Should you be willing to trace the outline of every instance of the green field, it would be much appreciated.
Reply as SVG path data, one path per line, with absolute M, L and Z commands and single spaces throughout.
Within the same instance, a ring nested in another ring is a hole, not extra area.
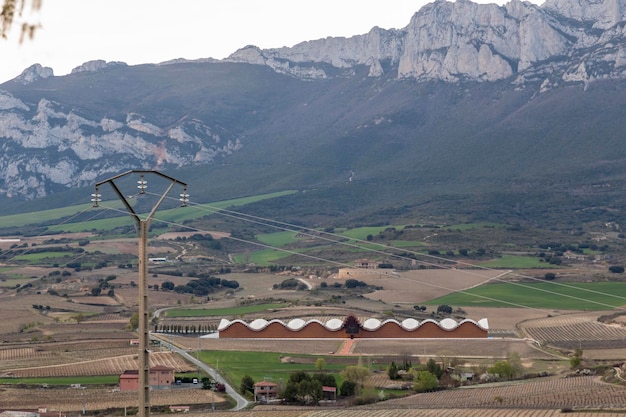
M 201 351 L 199 359 L 218 370 L 235 388 L 239 387 L 242 377 L 249 374 L 256 382 L 268 379 L 277 383 L 282 380 L 286 382 L 292 372 L 300 371 L 315 372 L 315 360 L 322 356 L 308 355 L 288 355 L 293 358 L 307 358 L 309 363 L 287 363 L 281 362 L 281 357 L 286 355 L 276 352 L 218 351 Z M 330 364 L 328 358 L 325 358 L 327 363 L 324 371 L 334 374 L 339 387 L 341 381 L 339 372 L 345 368 L 346 364 Z M 352 366 L 357 364 L 358 358 L 354 356 Z
M 209 309 L 175 309 L 167 310 L 167 315 L 169 318 L 184 317 L 196 317 L 219 316 L 235 316 L 286 307 L 289 304 L 281 303 L 276 303 L 274 304 L 263 304 L 229 308 Z
M 276 249 L 268 249 L 270 248 L 252 252 L 245 254 L 239 254 L 232 257 L 236 263 L 253 263 L 260 266 L 266 266 L 270 265 L 274 263 L 280 259 L 288 257 L 292 255 L 290 252 L 287 252 Z
M 462 293 L 456 293 L 430 301 L 425 304 L 434 305 L 449 305 L 455 307 L 471 306 L 494 307 L 523 307 L 556 310 L 600 310 L 618 307 L 626 304 L 626 282 L 568 283 L 563 285 L 547 282 L 521 284 L 507 283 L 489 284 L 467 290 Z
M 29 253 L 15 256 L 12 260 L 21 261 L 36 262 L 40 262 L 45 259 L 56 259 L 64 257 L 73 257 L 77 256 L 74 253 L 65 251 L 61 252 L 57 252 L 51 251 L 52 252 L 47 252 Z
M 376 236 L 381 232 L 389 228 L 395 228 L 399 230 L 403 229 L 406 226 L 400 225 L 395 226 L 385 226 L 365 227 L 361 227 L 348 230 L 344 232 L 340 233 L 340 235 L 350 238 L 360 240 L 367 240 L 368 235 Z
M 75 205 L 56 209 L 44 210 L 36 212 L 24 213 L 4 216 L 0 216 L 0 228 L 20 226 L 36 223 L 55 220 L 75 215 L 81 212 L 89 210 L 92 208 L 92 204 L 83 204 L 81 205 Z M 122 202 L 113 202 L 109 204 L 116 208 L 122 208 Z
M 97 219 L 99 213 L 105 213 L 108 208 L 125 211 L 120 200 L 109 200 L 101 203 L 102 210 L 94 209 L 91 204 L 76 205 L 57 209 L 45 210 L 35 212 L 4 216 L 0 216 L 0 228 L 20 226 L 52 221 L 73 216 L 82 212 L 88 212 L 95 219 L 74 223 L 68 223 L 51 226 L 49 230 L 68 232 L 77 232 L 95 230 L 104 231 L 133 224 L 130 216 L 123 214 L 118 217 L 107 219 Z M 152 227 L 160 227 L 159 219 L 169 222 L 181 223 L 185 220 L 198 218 L 225 208 L 244 205 L 268 199 L 296 193 L 296 190 L 286 190 L 280 192 L 251 196 L 211 203 L 199 204 L 191 204 L 185 208 L 177 208 L 160 211 L 158 217 Z M 160 225 L 167 228 L 166 224 Z

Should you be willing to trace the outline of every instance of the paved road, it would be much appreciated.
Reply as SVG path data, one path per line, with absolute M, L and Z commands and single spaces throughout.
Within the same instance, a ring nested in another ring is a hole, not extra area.
M 159 340 L 161 345 L 182 356 L 206 372 L 216 381 L 225 385 L 226 389 L 226 393 L 236 400 L 236 406 L 231 410 L 235 411 L 240 410 L 248 406 L 249 402 L 227 383 L 215 370 L 199 360 L 188 352 L 175 346 L 164 340 L 153 335 L 150 335 L 150 339 Z

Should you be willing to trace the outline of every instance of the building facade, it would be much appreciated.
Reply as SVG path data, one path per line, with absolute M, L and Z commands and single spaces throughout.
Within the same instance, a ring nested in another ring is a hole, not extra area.
M 151 387 L 168 386 L 174 383 L 174 370 L 175 369 L 163 366 L 150 367 L 149 384 Z M 126 370 L 119 378 L 120 391 L 137 391 L 139 387 L 139 374 L 138 370 Z

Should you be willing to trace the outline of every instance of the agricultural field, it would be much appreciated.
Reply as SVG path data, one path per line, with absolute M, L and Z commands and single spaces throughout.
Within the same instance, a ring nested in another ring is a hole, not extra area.
M 9 369 L 4 372 L 4 376 L 8 377 L 23 378 L 46 378 L 111 375 L 121 375 L 125 370 L 137 369 L 138 365 L 136 351 L 135 354 L 120 356 L 109 357 L 102 359 L 94 359 L 90 360 L 86 358 L 69 364 L 55 365 Z M 197 369 L 192 367 L 179 356 L 170 352 L 155 352 L 150 355 L 150 360 L 151 366 L 157 366 L 159 365 L 174 368 L 176 373 L 192 372 Z
M 209 316 L 228 317 L 241 315 L 260 312 L 264 312 L 268 310 L 272 310 L 288 306 L 288 303 L 277 303 L 275 304 L 258 304 L 247 306 L 230 308 L 200 309 L 185 309 L 175 308 L 167 310 L 166 315 L 168 318 L 189 317 L 202 317 Z
M 319 410 L 319 407 L 312 409 L 288 409 L 291 407 L 257 406 L 251 411 L 245 411 L 233 413 L 216 413 L 210 415 L 216 417 L 340 417 L 360 417 L 365 413 L 370 417 L 489 417 L 562 417 L 562 410 L 536 409 L 479 409 L 459 408 L 454 404 L 455 408 L 429 409 L 421 409 L 393 408 L 382 410 L 361 407 L 336 410 Z M 587 412 L 576 412 L 576 417 L 614 417 L 616 413 L 591 411 Z M 207 414 L 198 414 L 189 414 L 189 416 L 210 416 Z
M 596 351 L 602 351 L 610 349 L 626 349 L 626 327 L 620 325 L 600 323 L 597 319 L 602 312 L 564 315 L 524 321 L 519 326 L 527 337 L 537 340 L 546 345 L 565 350 L 573 350 L 581 347 L 588 355 Z
M 376 371 L 370 383 L 379 388 L 392 384 L 383 371 L 389 357 L 409 357 L 416 363 L 432 358 L 459 358 L 464 367 L 483 368 L 495 360 L 518 354 L 526 372 L 545 372 L 556 376 L 535 381 L 416 395 L 362 408 L 338 410 L 270 410 L 261 406 L 254 411 L 274 416 L 357 416 L 365 411 L 373 417 L 422 415 L 429 410 L 457 405 L 470 408 L 457 415 L 496 416 L 494 408 L 526 409 L 526 416 L 552 416 L 557 409 L 569 407 L 624 407 L 622 387 L 600 383 L 598 378 L 560 378 L 569 370 L 569 352 L 582 347 L 586 361 L 618 362 L 626 357 L 624 322 L 600 323 L 598 317 L 624 307 L 626 286 L 620 277 L 600 273 L 597 265 L 572 269 L 567 265 L 554 266 L 538 259 L 534 252 L 491 255 L 472 260 L 455 246 L 444 247 L 445 240 L 483 229 L 493 234 L 505 232 L 504 226 L 484 223 L 453 226 L 445 229 L 380 226 L 357 228 L 342 232 L 342 238 L 366 240 L 357 247 L 338 247 L 325 242 L 310 253 L 343 265 L 383 244 L 411 254 L 410 249 L 446 253 L 455 259 L 448 261 L 435 255 L 410 270 L 371 276 L 361 275 L 357 277 L 375 290 L 352 291 L 340 288 L 347 280 L 337 278 L 336 268 L 305 265 L 280 271 L 262 267 L 290 255 L 289 264 L 298 258 L 276 249 L 257 251 L 228 243 L 229 231 L 177 231 L 163 227 L 153 229 L 148 250 L 150 257 L 168 257 L 168 263 L 149 266 L 149 307 L 156 323 L 217 324 L 221 318 L 251 320 L 258 318 L 289 320 L 296 318 L 327 320 L 353 314 L 360 319 L 444 318 L 435 311 L 442 303 L 453 307 L 455 320 L 488 318 L 491 337 L 481 340 L 355 340 L 345 352 L 346 340 L 233 340 L 162 334 L 162 339 L 199 354 L 202 359 L 233 376 L 234 386 L 243 372 L 255 373 L 255 378 L 286 379 L 293 368 L 314 370 L 314 358 L 323 357 L 332 371 L 361 360 Z M 137 348 L 128 344 L 137 334 L 127 327 L 138 302 L 137 237 L 116 232 L 107 237 L 92 233 L 93 226 L 111 229 L 131 224 L 128 218 L 94 220 L 63 225 L 64 229 L 91 231 L 68 235 L 28 237 L 19 243 L 42 249 L 50 245 L 50 252 L 19 254 L 1 267 L 0 296 L 0 376 L 68 381 L 60 378 L 105 377 L 136 366 Z M 233 270 L 219 277 L 240 283 L 237 291 L 221 291 L 201 296 L 160 289 L 165 280 L 183 286 L 195 278 L 221 269 Z M 314 238 L 293 231 L 255 234 L 256 241 L 296 251 L 309 251 Z M 59 388 L 42 391 L 37 400 L 57 411 L 81 410 L 82 402 L 76 397 L 70 408 L 62 402 L 76 392 Z M 135 403 L 110 387 L 106 390 L 91 388 L 85 389 L 89 407 Z M 214 253 L 203 254 L 197 243 L 184 241 L 195 233 L 210 234 L 229 250 L 228 256 L 213 260 Z M 155 392 L 153 405 L 172 403 L 207 404 L 206 393 L 194 389 L 196 397 L 172 398 L 169 393 Z M 181 372 L 196 370 L 173 353 L 155 351 L 150 362 L 170 366 Z M 170 215 L 185 221 L 216 210 L 217 206 L 196 207 L 188 213 L 175 210 Z M 306 283 L 310 290 L 298 291 L 273 288 L 291 277 Z M 90 290 L 110 276 L 113 295 L 93 295 Z M 3 387 L 0 391 L 0 405 L 13 404 L 16 387 Z M 548 282 L 534 283 L 523 276 L 542 278 L 547 271 L 557 273 L 560 286 Z M 70 259 L 83 265 L 70 267 L 65 252 L 52 249 L 61 245 L 85 251 L 74 253 Z M 455 416 L 455 409 L 431 410 L 428 415 Z M 582 393 L 581 399 L 570 395 L 569 391 Z M 541 394 L 553 390 L 554 398 Z M 529 392 L 525 398 L 513 392 Z M 408 267 L 410 259 L 399 264 Z M 29 266 L 10 264 L 19 261 Z
M 549 377 L 489 386 L 474 386 L 466 388 L 419 394 L 372 405 L 367 408 L 378 409 L 404 407 L 413 409 L 426 408 L 443 408 L 448 407 L 452 404 L 461 404 L 468 408 L 519 408 L 532 409 L 543 408 L 560 409 L 571 408 L 584 410 L 589 408 L 600 409 L 616 408 L 621 410 L 626 409 L 626 387 L 601 382 L 595 376 L 573 376 L 571 377 Z
M 464 306 L 480 305 L 488 307 L 524 306 L 530 308 L 549 308 L 557 310 L 600 310 L 619 307 L 626 304 L 626 282 L 569 283 L 569 284 L 545 282 L 510 282 L 508 283 L 497 283 L 469 289 L 432 300 L 431 303 Z
M 4 409 L 18 408 L 23 409 L 36 409 L 44 405 L 51 411 L 62 415 L 66 413 L 74 415 L 83 410 L 83 400 L 90 415 L 96 410 L 115 410 L 123 415 L 125 408 L 137 408 L 137 392 L 127 391 L 114 391 L 109 388 L 88 388 L 83 389 L 61 388 L 36 389 L 36 395 L 24 395 L 24 389 L 3 386 L 0 390 L 0 403 Z M 182 405 L 200 405 L 204 409 L 213 402 L 217 404 L 223 403 L 226 399 L 221 395 L 208 390 L 196 389 L 165 389 L 151 391 L 150 398 L 152 407 L 159 406 Z

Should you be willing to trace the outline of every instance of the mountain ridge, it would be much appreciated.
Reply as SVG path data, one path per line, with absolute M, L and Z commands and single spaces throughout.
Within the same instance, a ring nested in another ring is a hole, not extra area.
M 481 219 L 497 207 L 498 216 L 531 219 L 556 202 L 599 204 L 607 220 L 623 215 L 624 148 L 620 133 L 626 130 L 626 72 L 624 0 L 594 3 L 582 0 L 547 1 L 542 7 L 514 0 L 503 6 L 478 5 L 465 0 L 454 3 L 440 1 L 424 6 L 404 29 L 373 29 L 367 34 L 349 38 L 328 38 L 273 50 L 245 47 L 224 60 L 172 61 L 134 66 L 98 61 L 83 64 L 69 75 L 57 77 L 41 66 L 32 66 L 19 77 L 0 86 L 0 133 L 3 152 L 0 158 L 0 195 L 6 210 L 22 205 L 17 201 L 64 193 L 130 169 L 156 169 L 185 174 L 198 202 L 287 189 L 299 189 L 307 192 L 289 199 L 311 206 L 309 216 L 318 218 L 313 211 L 347 215 L 352 210 L 362 216 L 401 205 L 411 213 L 427 201 L 454 201 L 462 196 L 476 200 Z M 542 196 L 535 207 L 528 207 L 528 195 Z M 463 211 L 462 207 L 445 206 L 446 210 Z

